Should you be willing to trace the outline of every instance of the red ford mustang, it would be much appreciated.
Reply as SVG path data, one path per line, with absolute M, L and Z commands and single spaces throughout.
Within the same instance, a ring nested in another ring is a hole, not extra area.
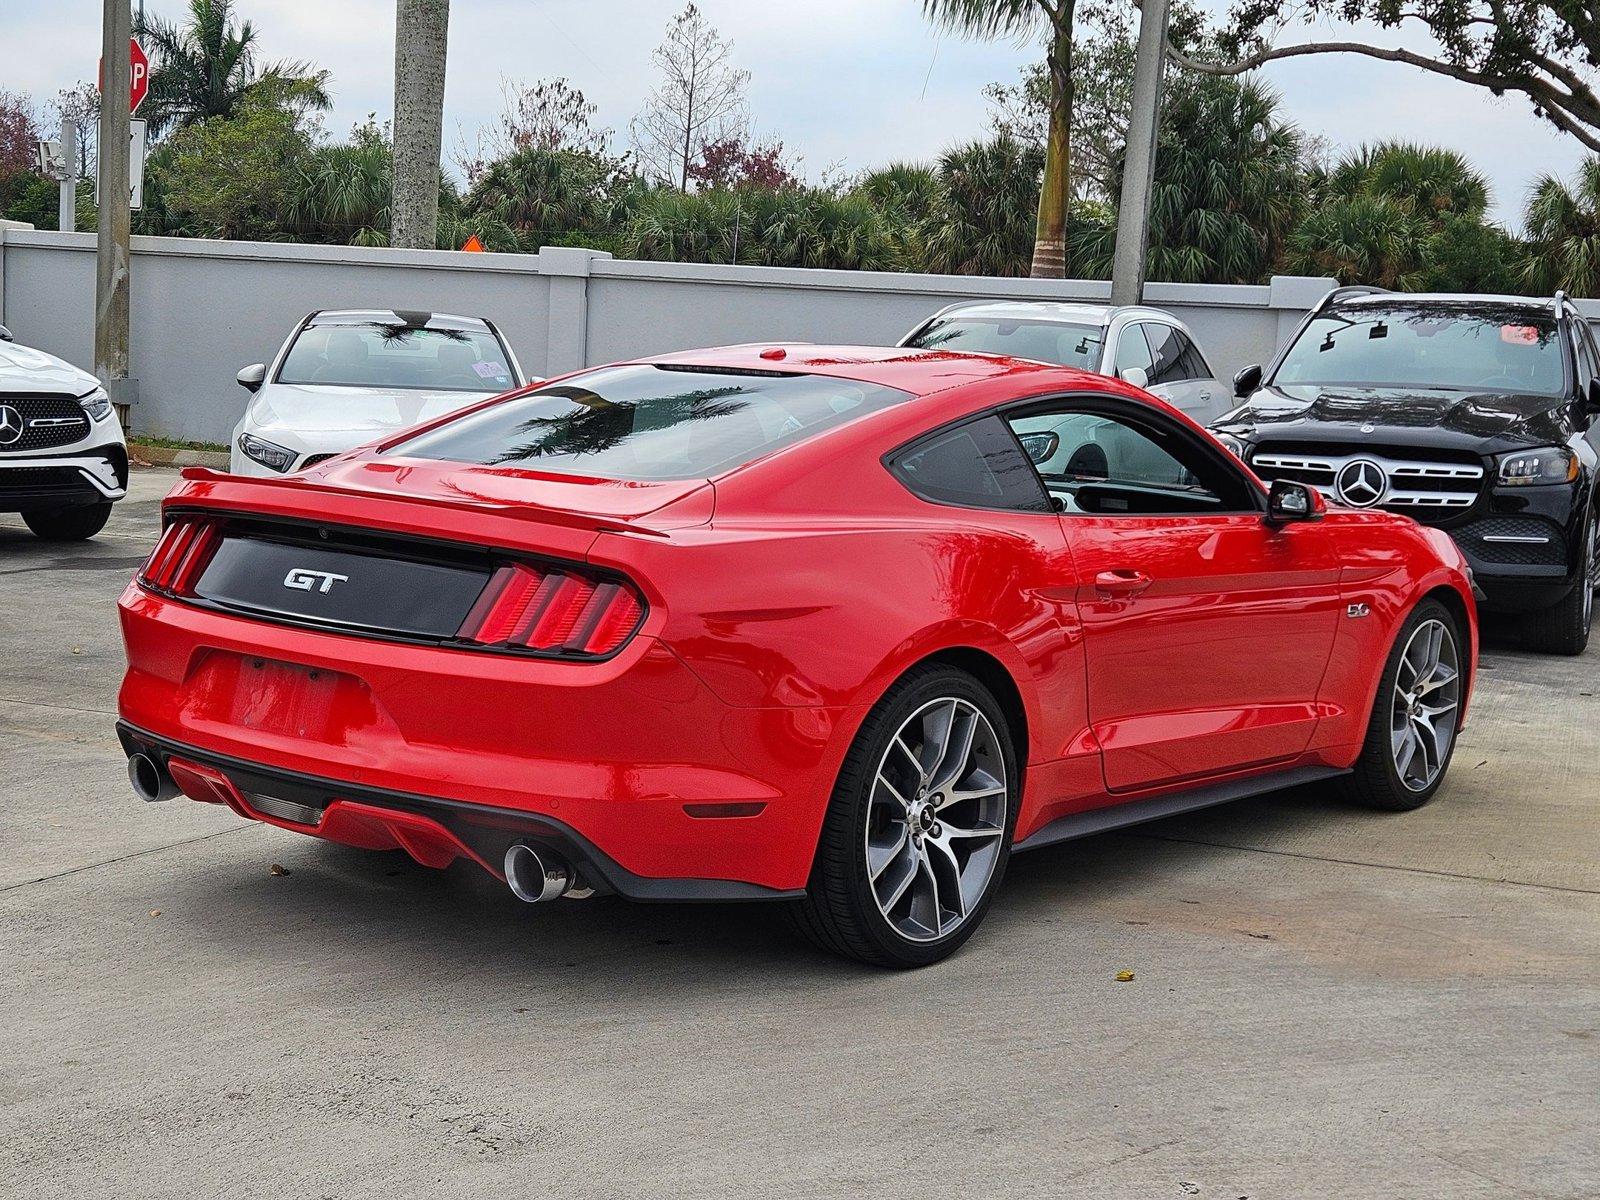
M 1102 376 L 983 355 L 782 345 L 711 350 L 595 369 L 523 390 L 280 481 L 190 470 L 165 504 L 165 533 L 119 606 L 129 661 L 118 724 L 138 794 L 219 802 L 248 817 L 357 846 L 404 849 L 429 866 L 469 857 L 529 901 L 598 890 L 641 900 L 781 900 L 824 947 L 884 965 L 923 965 L 947 955 L 974 932 L 1014 851 L 1325 777 L 1379 808 L 1412 809 L 1440 787 L 1467 704 L 1478 644 L 1471 579 L 1448 536 L 1384 512 L 1331 510 L 1304 484 L 1263 485 L 1203 431 L 1147 394 Z

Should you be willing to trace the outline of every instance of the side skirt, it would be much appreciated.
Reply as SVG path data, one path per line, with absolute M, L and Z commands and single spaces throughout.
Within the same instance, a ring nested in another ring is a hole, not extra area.
M 1307 766 L 1209 785 L 1192 790 L 1165 794 L 1147 799 L 1130 801 L 1066 815 L 1047 824 L 1013 847 L 1013 852 L 1020 852 L 1226 803 L 1236 800 L 1349 774 L 1349 769 L 1318 766 Z

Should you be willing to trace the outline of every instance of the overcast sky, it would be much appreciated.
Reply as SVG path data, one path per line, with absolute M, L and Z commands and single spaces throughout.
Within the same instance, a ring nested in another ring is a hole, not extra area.
M 984 132 L 988 113 L 981 89 L 992 80 L 1011 80 L 1036 55 L 1032 47 L 968 41 L 937 32 L 922 16 L 919 0 L 699 0 L 702 9 L 734 44 L 737 63 L 752 73 L 751 106 L 758 134 L 780 137 L 812 178 L 834 164 L 849 172 L 895 159 L 931 158 L 948 145 Z M 1569 173 L 1581 155 L 1576 143 L 1533 116 L 1529 105 L 1395 65 L 1342 57 L 1318 57 L 1274 65 L 1266 75 L 1284 96 L 1286 112 L 1306 130 L 1341 147 L 1387 136 L 1447 145 L 1466 154 L 1491 181 L 1496 215 L 1515 223 L 1530 181 L 1545 172 Z M 453 0 L 446 102 L 446 151 L 479 126 L 492 123 L 501 106 L 502 81 L 566 76 L 599 106 L 599 120 L 622 136 L 653 82 L 650 53 L 679 4 L 676 0 Z M 371 111 L 386 119 L 392 108 L 393 0 L 240 0 L 239 10 L 258 26 L 264 59 L 301 58 L 331 69 L 336 105 L 327 126 L 340 134 Z M 78 79 L 93 79 L 99 43 L 101 0 L 0 0 L 0 90 L 21 90 L 43 101 Z M 150 11 L 176 16 L 185 6 L 181 0 L 146 0 Z

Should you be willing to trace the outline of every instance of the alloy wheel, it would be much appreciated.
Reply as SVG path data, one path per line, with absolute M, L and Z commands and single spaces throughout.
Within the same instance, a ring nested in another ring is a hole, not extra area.
M 935 941 L 958 929 L 978 906 L 999 863 L 1007 822 L 1008 790 L 1005 762 L 993 724 L 975 704 L 957 697 L 942 697 L 925 703 L 899 727 L 880 760 L 870 791 L 865 838 L 868 880 L 880 913 L 901 936 L 917 942 Z
M 1392 702 L 1391 745 L 1394 767 L 1404 787 L 1415 792 L 1425 791 L 1435 783 L 1448 760 L 1455 733 L 1460 697 L 1460 666 L 1455 637 L 1443 620 L 1431 619 L 1419 624 L 1409 637 L 1399 663 Z

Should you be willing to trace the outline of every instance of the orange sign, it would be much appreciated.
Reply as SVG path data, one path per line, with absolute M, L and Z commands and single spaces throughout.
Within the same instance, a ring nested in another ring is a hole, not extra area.
M 485 248 L 479 239 L 476 234 L 471 234 L 461 248 L 462 251 L 467 252 L 481 253 L 485 252 Z

